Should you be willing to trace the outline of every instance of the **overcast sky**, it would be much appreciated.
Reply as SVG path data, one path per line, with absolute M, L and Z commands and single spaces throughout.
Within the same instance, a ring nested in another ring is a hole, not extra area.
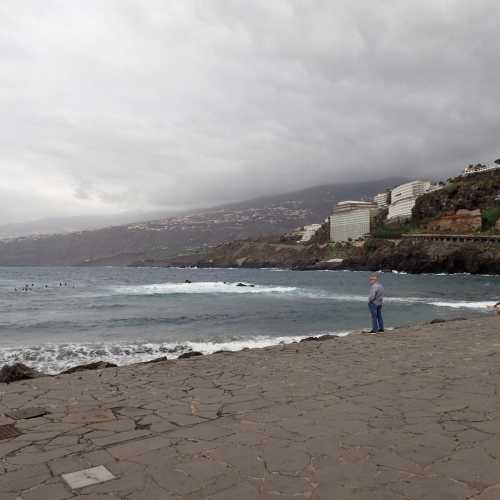
M 500 1 L 493 0 L 1 0 L 0 9 L 0 223 L 52 215 L 89 214 L 209 205 L 328 182 L 378 178 L 388 175 L 447 177 L 472 161 L 488 161 L 500 157 Z

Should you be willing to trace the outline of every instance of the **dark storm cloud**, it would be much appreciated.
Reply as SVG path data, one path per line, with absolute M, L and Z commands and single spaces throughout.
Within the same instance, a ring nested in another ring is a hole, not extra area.
M 68 2 L 64 0 L 24 1 L 4 0 L 0 5 L 0 210 L 6 220 L 65 213 L 94 213 L 167 207 L 200 206 L 327 182 L 374 178 L 390 175 L 448 177 L 469 162 L 493 160 L 499 156 L 500 93 L 500 5 L 496 0 L 344 1 L 255 0 L 251 2 L 230 0 L 195 1 L 131 0 Z

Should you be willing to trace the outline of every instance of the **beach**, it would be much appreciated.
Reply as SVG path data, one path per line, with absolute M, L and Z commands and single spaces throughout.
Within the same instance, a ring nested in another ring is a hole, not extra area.
M 0 500 L 84 499 L 88 500 L 187 499 L 381 499 L 385 500 L 462 499 L 493 500 L 500 496 L 500 363 L 499 320 L 491 317 L 421 325 L 376 335 L 361 334 L 229 353 L 222 352 L 204 356 L 40 378 L 0 385 L 2 430 L 19 434 L 0 441 Z

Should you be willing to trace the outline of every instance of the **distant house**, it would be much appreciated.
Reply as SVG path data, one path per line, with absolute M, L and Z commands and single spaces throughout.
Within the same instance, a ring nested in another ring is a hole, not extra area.
M 377 204 L 373 202 L 357 201 L 344 201 L 337 204 L 333 213 L 330 218 L 330 240 L 333 242 L 342 242 L 362 238 L 370 233 L 374 219 L 379 210 Z
M 479 173 L 484 173 L 490 171 L 495 170 L 500 168 L 500 159 L 488 165 L 484 165 L 479 163 L 475 165 L 470 165 L 465 168 L 463 172 L 465 176 L 471 175 Z
M 434 184 L 429 181 L 416 180 L 411 182 L 406 183 L 395 188 L 391 192 L 391 202 L 389 206 L 387 220 L 403 220 L 411 218 L 412 214 L 412 210 L 415 205 L 417 198 L 422 195 L 442 188 L 442 186 Z
M 300 242 L 304 243 L 309 242 L 316 233 L 322 226 L 321 224 L 311 224 L 309 225 L 305 225 L 302 232 L 302 236 L 300 240 Z

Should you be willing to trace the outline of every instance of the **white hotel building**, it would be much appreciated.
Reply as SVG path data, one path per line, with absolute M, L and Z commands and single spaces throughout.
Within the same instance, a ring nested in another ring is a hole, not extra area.
M 361 238 L 369 234 L 372 226 L 373 219 L 378 211 L 378 207 L 376 203 L 360 201 L 345 201 L 337 203 L 334 213 L 330 216 L 330 240 L 333 242 L 341 242 Z
M 406 183 L 397 187 L 391 191 L 391 205 L 390 203 L 387 220 L 393 220 L 397 219 L 402 220 L 411 218 L 412 214 L 412 210 L 418 197 L 426 193 L 440 189 L 440 186 L 436 186 L 429 181 L 423 181 L 418 180 Z

